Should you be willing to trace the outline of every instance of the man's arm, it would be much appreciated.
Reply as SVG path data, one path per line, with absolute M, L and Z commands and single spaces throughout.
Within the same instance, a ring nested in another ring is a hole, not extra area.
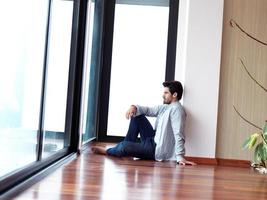
M 175 148 L 176 162 L 180 165 L 197 165 L 193 162 L 187 161 L 184 157 L 185 151 L 184 142 L 185 144 L 184 131 L 186 117 L 186 113 L 181 109 L 175 109 L 171 114 L 171 124 L 173 131 L 175 139 Z
M 164 105 L 161 105 L 153 107 L 148 107 L 136 105 L 131 105 L 129 109 L 127 110 L 126 114 L 126 118 L 128 119 L 132 117 L 133 116 L 135 117 L 136 116 L 144 114 L 146 116 L 153 117 L 157 117 L 159 113 L 164 107 Z

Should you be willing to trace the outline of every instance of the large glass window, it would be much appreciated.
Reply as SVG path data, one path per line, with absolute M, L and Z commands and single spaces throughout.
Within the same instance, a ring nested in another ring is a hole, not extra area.
M 47 69 L 46 90 L 45 94 L 44 119 L 44 128 L 43 157 L 46 157 L 65 147 L 69 145 L 64 143 L 66 135 L 65 134 L 65 122 L 66 110 L 67 96 L 68 82 L 69 68 L 70 52 L 71 36 L 72 24 L 73 6 L 73 2 L 71 1 L 53 0 L 52 3 L 50 19 L 50 26 L 48 46 Z
M 158 104 L 162 104 L 162 83 L 165 79 L 167 47 L 169 12 L 169 1 L 161 1 L 161 5 L 154 6 L 152 1 L 146 1 L 148 5 L 136 5 L 126 4 L 133 1 L 121 1 L 120 2 L 127 2 L 124 4 L 117 3 L 115 9 L 115 17 L 113 43 L 111 71 L 110 94 L 109 100 L 108 123 L 107 134 L 117 136 L 125 136 L 129 123 L 125 117 L 125 113 L 131 104 L 137 104 L 149 106 L 153 106 Z M 151 123 L 154 124 L 154 120 L 150 119 Z
M 48 0 L 39 1 L 33 0 L 14 0 L 12 1 L 2 1 L 0 8 L 0 24 L 1 28 L 0 39 L 0 106 L 0 177 L 10 172 L 18 169 L 32 162 L 36 161 L 37 137 L 39 122 L 40 106 L 42 82 L 43 61 L 44 57 L 45 41 L 48 6 Z

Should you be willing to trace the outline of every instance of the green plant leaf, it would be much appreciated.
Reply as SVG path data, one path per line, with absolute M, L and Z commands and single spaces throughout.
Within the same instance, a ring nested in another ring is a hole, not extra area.
M 262 142 L 258 145 L 258 150 L 256 151 L 258 151 L 256 156 L 258 156 L 257 159 L 258 160 L 260 160 L 260 164 L 264 166 L 265 166 L 265 164 L 267 160 L 267 145 Z
M 262 150 L 263 152 L 262 151 L 263 157 L 263 159 L 266 163 L 267 159 L 267 146 L 264 142 L 263 144 Z
M 248 148 L 250 149 L 256 144 L 257 138 L 258 137 L 252 137 L 251 143 L 249 144 Z
M 263 128 L 263 136 L 266 141 L 267 139 L 267 122 L 266 120 L 265 125 Z
M 266 120 L 265 125 L 263 128 L 263 134 L 267 134 L 267 122 Z
M 261 146 L 262 144 L 263 143 L 259 143 L 256 147 L 254 153 L 253 159 L 255 163 L 259 163 L 261 161 L 259 151 L 260 144 Z
M 244 149 L 246 148 L 250 149 L 256 144 L 257 138 L 260 134 L 259 133 L 255 133 L 251 135 L 244 141 L 244 142 L 242 146 Z
M 249 144 L 250 144 L 252 139 L 250 135 L 244 142 L 242 146 L 244 150 L 245 149 L 248 148 Z

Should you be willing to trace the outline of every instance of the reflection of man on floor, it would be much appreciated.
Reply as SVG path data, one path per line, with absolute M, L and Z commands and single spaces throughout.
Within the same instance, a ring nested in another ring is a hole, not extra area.
M 163 98 L 165 104 L 154 107 L 146 107 L 132 104 L 126 114 L 126 118 L 130 120 L 129 128 L 126 136 L 124 140 L 116 145 L 115 147 L 106 149 L 98 146 L 92 147 L 92 151 L 95 153 L 120 157 L 129 156 L 144 159 L 148 159 L 160 161 L 165 160 L 176 160 L 178 164 L 184 165 L 188 164 L 191 165 L 195 165 L 195 163 L 188 161 L 184 158 L 185 151 L 184 142 L 185 144 L 184 134 L 184 130 L 186 114 L 182 106 L 179 101 L 181 99 L 183 92 L 183 88 L 180 82 L 177 81 L 163 82 L 164 89 Z M 152 126 L 145 116 L 156 117 L 155 130 L 153 130 Z M 137 142 L 137 137 L 140 132 L 140 136 L 141 142 Z

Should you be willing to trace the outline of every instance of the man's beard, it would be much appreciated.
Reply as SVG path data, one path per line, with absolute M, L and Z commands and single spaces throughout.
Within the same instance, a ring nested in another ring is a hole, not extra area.
M 169 102 L 164 99 L 163 102 L 163 104 L 170 104 L 170 102 Z

